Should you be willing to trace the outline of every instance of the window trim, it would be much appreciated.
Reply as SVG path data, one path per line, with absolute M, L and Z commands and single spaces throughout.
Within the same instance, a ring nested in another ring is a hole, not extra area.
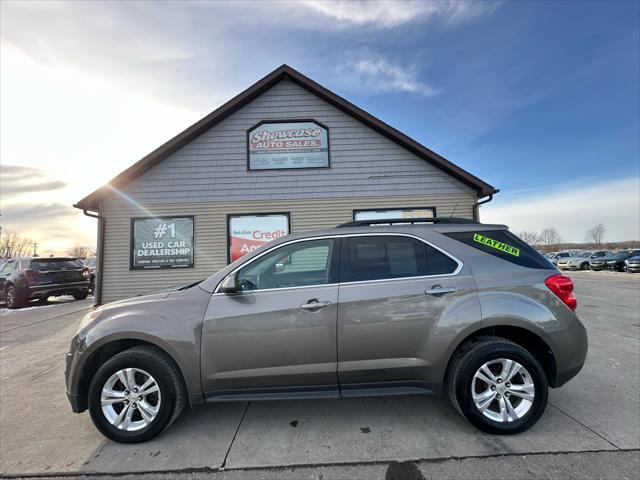
M 252 291 L 252 294 L 263 292 L 276 291 L 282 291 L 294 289 L 326 287 L 327 286 L 363 284 L 394 281 L 392 282 L 414 280 L 424 278 L 431 278 L 450 277 L 458 275 L 464 267 L 464 263 L 456 257 L 443 249 L 420 237 L 411 234 L 403 233 L 395 233 L 380 232 L 376 233 L 356 233 L 350 234 L 328 235 L 291 240 L 274 246 L 262 253 L 238 266 L 222 278 L 216 286 L 212 295 L 228 295 L 219 291 L 223 279 L 230 275 L 235 274 L 241 269 L 278 248 L 291 244 L 313 240 L 330 239 L 339 239 L 363 236 L 400 236 L 412 238 L 418 240 L 442 253 L 456 262 L 457 267 L 452 273 L 431 275 L 426 275 L 407 277 L 389 278 L 370 280 L 332 283 L 292 287 L 274 288 Z

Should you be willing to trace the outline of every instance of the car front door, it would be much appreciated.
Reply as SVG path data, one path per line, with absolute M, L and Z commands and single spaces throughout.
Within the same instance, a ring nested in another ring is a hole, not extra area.
M 342 396 L 356 396 L 392 386 L 399 393 L 429 389 L 438 379 L 441 359 L 429 346 L 433 336 L 443 342 L 451 341 L 470 322 L 479 321 L 481 317 L 475 283 L 468 268 L 444 252 L 415 238 L 398 234 L 354 236 L 342 239 L 341 271 L 338 313 L 338 373 Z
M 339 239 L 322 238 L 297 241 L 280 246 L 251 260 L 236 272 L 236 283 L 242 287 L 242 292 L 232 294 L 214 293 L 207 309 L 203 325 L 201 367 L 202 382 L 205 396 L 212 400 L 222 400 L 240 395 L 264 395 L 268 397 L 293 397 L 308 394 L 332 397 L 338 397 L 336 340 L 339 245 Z

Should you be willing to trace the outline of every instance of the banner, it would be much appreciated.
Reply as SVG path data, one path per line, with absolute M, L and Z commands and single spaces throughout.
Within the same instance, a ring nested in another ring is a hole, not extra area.
M 230 262 L 234 261 L 250 252 L 271 241 L 286 235 L 289 233 L 289 215 L 285 213 L 281 214 L 250 215 L 234 216 L 230 216 L 228 228 L 229 258 Z
M 183 268 L 194 267 L 193 234 L 193 217 L 167 217 L 165 218 L 132 218 L 131 269 Z
M 303 122 L 268 122 L 259 124 L 248 132 L 248 164 L 250 170 L 296 168 L 321 168 L 329 166 L 329 154 L 328 133 L 327 129 L 312 121 Z

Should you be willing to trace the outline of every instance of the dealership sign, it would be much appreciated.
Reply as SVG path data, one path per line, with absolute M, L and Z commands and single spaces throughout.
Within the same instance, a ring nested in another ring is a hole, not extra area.
M 296 168 L 323 168 L 329 166 L 329 153 L 328 132 L 326 128 L 314 121 L 299 121 L 295 122 L 262 122 L 248 132 L 248 165 L 250 170 Z
M 271 241 L 286 235 L 289 233 L 289 217 L 287 213 L 278 214 L 250 215 L 229 216 L 228 227 L 229 260 L 232 262 Z
M 194 262 L 193 235 L 194 237 L 193 217 L 167 217 L 163 218 L 132 218 L 131 263 L 131 269 L 185 268 L 194 267 Z

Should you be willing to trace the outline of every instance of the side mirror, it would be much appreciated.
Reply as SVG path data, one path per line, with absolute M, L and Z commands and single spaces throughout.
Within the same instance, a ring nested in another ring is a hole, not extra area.
M 241 291 L 241 287 L 237 283 L 237 279 L 235 274 L 231 274 L 225 277 L 220 286 L 220 292 L 227 294 L 237 293 Z

